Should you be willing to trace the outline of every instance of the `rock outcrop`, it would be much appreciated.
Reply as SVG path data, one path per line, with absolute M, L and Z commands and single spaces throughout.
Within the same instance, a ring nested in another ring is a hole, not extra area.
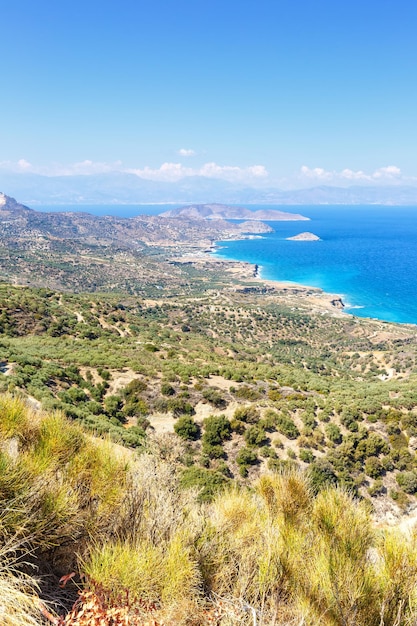
M 292 241 L 318 241 L 322 240 L 316 235 L 310 232 L 303 232 L 299 234 L 291 237 L 286 238 L 287 240 Z

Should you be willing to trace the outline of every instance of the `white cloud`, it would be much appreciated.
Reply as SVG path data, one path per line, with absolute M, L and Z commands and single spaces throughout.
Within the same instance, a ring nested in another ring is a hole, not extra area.
M 26 160 L 24 159 L 20 159 L 17 163 L 18 168 L 21 170 L 26 171 L 30 171 L 32 168 L 32 164 Z
M 126 168 L 120 160 L 112 163 L 93 161 L 88 159 L 67 165 L 56 163 L 45 166 L 34 166 L 25 159 L 21 159 L 17 162 L 6 161 L 0 162 L 0 168 L 17 173 L 30 172 L 52 177 L 56 176 L 89 175 L 110 173 L 111 172 L 132 173 L 144 179 L 159 181 L 174 182 L 182 178 L 199 176 L 207 178 L 218 178 L 232 182 L 253 183 L 257 181 L 262 181 L 268 178 L 268 172 L 264 165 L 253 165 L 246 167 L 227 165 L 220 165 L 214 162 L 206 163 L 199 167 L 190 167 L 181 163 L 165 162 L 159 167 L 154 168 L 149 166 L 145 166 L 141 168 Z
M 302 166 L 300 171 L 302 176 L 308 178 L 319 180 L 329 180 L 332 176 L 332 172 L 327 171 L 322 168 L 310 168 L 306 166 Z
M 373 178 L 377 179 L 382 178 L 397 178 L 401 177 L 401 170 L 397 167 L 392 165 L 390 166 L 380 168 L 374 172 L 373 177 Z
M 142 178 L 159 181 L 176 181 L 182 178 L 193 176 L 200 176 L 208 178 L 219 178 L 233 182 L 244 181 L 250 181 L 264 179 L 268 177 L 268 172 L 263 165 L 255 165 L 242 168 L 237 166 L 225 166 L 219 165 L 213 162 L 204 164 L 199 168 L 186 167 L 180 163 L 171 163 L 167 162 L 162 164 L 159 168 L 152 168 L 148 167 L 126 170 Z
M 303 165 L 300 169 L 301 179 L 309 179 L 318 182 L 331 182 L 335 183 L 352 182 L 382 182 L 405 181 L 406 179 L 402 174 L 399 167 L 392 165 L 379 168 L 371 173 L 367 173 L 361 170 L 354 170 L 347 168 L 340 171 L 332 170 L 329 171 L 322 168 L 313 168 Z
M 47 166 L 34 166 L 25 159 L 21 159 L 16 162 L 6 161 L 0 162 L 0 168 L 17 173 L 24 173 L 29 172 L 42 175 L 49 176 L 91 175 L 92 174 L 106 173 L 114 171 L 121 171 L 122 165 L 122 161 L 117 161 L 113 163 L 97 162 L 90 160 L 86 160 L 67 165 L 63 165 L 58 163 L 54 163 Z
M 178 150 L 178 155 L 184 157 L 191 157 L 196 155 L 196 152 L 192 149 L 188 149 L 182 148 Z
M 26 172 L 33 171 L 33 165 L 25 159 L 20 159 L 16 162 L 8 161 L 4 161 L 0 162 L 0 168 L 13 172 Z
M 97 162 L 92 161 L 87 159 L 83 161 L 75 163 L 61 170 L 61 175 L 88 175 L 106 173 L 120 170 L 122 165 L 121 161 L 117 161 L 113 163 Z

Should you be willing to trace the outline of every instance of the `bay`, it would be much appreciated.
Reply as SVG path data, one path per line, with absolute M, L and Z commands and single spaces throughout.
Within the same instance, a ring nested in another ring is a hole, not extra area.
M 271 208 L 300 212 L 311 220 L 307 222 L 270 222 L 274 232 L 257 239 L 218 243 L 219 248 L 215 254 L 219 257 L 256 263 L 260 266 L 262 278 L 319 287 L 327 292 L 340 294 L 346 306 L 346 311 L 359 316 L 375 318 L 388 321 L 417 324 L 417 207 L 379 206 L 318 206 L 280 207 L 275 205 Z M 309 231 L 320 237 L 321 241 L 289 241 L 285 238 Z M 253 210 L 266 207 L 252 206 Z
M 262 276 L 267 279 L 318 287 L 328 292 L 342 295 L 346 307 L 345 311 L 361 316 L 396 322 L 417 324 L 417 207 L 335 205 L 307 206 L 245 205 L 252 210 L 271 208 L 305 215 L 311 221 L 269 222 L 274 232 L 255 239 L 236 241 L 218 242 L 217 257 L 250 262 L 260 266 Z M 82 211 L 96 215 L 114 215 L 120 217 L 131 217 L 142 214 L 156 215 L 179 204 L 147 205 L 67 205 L 37 205 L 37 211 Z M 320 237 L 320 241 L 289 241 L 285 239 L 307 230 Z

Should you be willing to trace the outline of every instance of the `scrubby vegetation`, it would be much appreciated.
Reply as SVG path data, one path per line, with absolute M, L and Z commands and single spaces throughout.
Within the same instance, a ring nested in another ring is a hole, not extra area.
M 219 475 L 248 485 L 266 469 L 279 469 L 291 462 L 315 472 L 318 481 L 329 480 L 348 487 L 363 498 L 372 499 L 378 509 L 381 503 L 395 511 L 408 509 L 417 491 L 416 438 L 417 433 L 416 354 L 417 340 L 411 327 L 330 315 L 314 315 L 299 307 L 290 309 L 281 295 L 243 294 L 236 290 L 204 291 L 197 295 L 143 299 L 125 294 L 62 294 L 46 289 L 17 288 L 4 285 L 0 287 L 0 390 L 26 394 L 47 410 L 61 410 L 95 434 L 108 434 L 114 442 L 141 450 L 151 432 L 175 432 L 189 443 L 181 461 L 184 469 L 194 467 L 196 477 Z M 212 426 L 223 419 L 224 427 L 218 431 Z
M 60 414 L 34 413 L 21 401 L 8 395 L 1 397 L 0 426 L 2 437 L 0 498 L 1 502 L 0 605 L 4 625 L 52 623 L 79 626 L 96 623 L 107 624 L 252 624 L 295 624 L 334 626 L 394 626 L 414 623 L 417 618 L 417 543 L 414 534 L 406 539 L 399 531 L 377 529 L 372 522 L 368 505 L 355 500 L 345 488 L 326 486 L 317 492 L 313 487 L 313 474 L 294 470 L 265 474 L 249 489 L 223 481 L 221 490 L 209 504 L 197 502 L 198 486 L 190 489 L 191 475 L 185 481 L 179 460 L 185 450 L 179 439 L 151 438 L 141 454 L 92 437 Z M 210 427 L 217 435 L 226 436 L 221 419 Z
M 376 529 L 373 521 L 407 513 L 415 506 L 417 490 L 417 446 L 416 339 L 415 328 L 308 311 L 279 293 L 241 292 L 223 278 L 197 275 L 191 294 L 185 286 L 175 297 L 167 291 L 143 298 L 128 293 L 86 294 L 59 293 L 52 290 L 0 286 L 0 392 L 0 448 L 1 546 L 0 597 L 12 597 L 6 611 L 10 624 L 40 624 L 48 613 L 65 615 L 68 626 L 89 624 L 96 613 L 109 624 L 224 624 L 258 624 L 345 626 L 408 626 L 416 621 L 417 548 L 413 534 L 406 542 L 400 534 Z M 38 594 L 46 605 L 34 605 L 27 594 Z M 73 572 L 64 588 L 60 592 L 58 581 Z M 80 588 L 80 603 L 71 609 Z

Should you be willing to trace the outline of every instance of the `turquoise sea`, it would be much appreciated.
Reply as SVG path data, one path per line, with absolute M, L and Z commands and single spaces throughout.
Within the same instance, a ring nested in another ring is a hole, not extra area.
M 328 292 L 340 294 L 345 302 L 347 311 L 359 316 L 376 318 L 389 321 L 417 324 L 417 207 L 379 206 L 309 206 L 289 207 L 252 205 L 248 209 L 273 208 L 305 215 L 311 221 L 293 222 L 270 222 L 274 232 L 257 239 L 218 243 L 217 257 L 247 261 L 260 265 L 263 278 L 290 282 L 319 287 Z M 98 215 L 116 215 L 122 217 L 130 217 L 140 214 L 156 214 L 177 205 L 165 205 L 51 206 L 35 207 L 39 211 L 84 211 Z M 287 241 L 286 237 L 292 236 L 304 231 L 311 231 L 322 239 L 316 242 Z
M 222 258 L 248 261 L 260 265 L 262 278 L 284 281 L 319 287 L 328 292 L 340 294 L 346 306 L 345 310 L 359 316 L 376 318 L 388 321 L 417 324 L 417 207 L 357 206 L 327 206 L 271 207 L 300 213 L 310 218 L 310 222 L 269 222 L 275 231 L 258 239 L 218 243 L 220 249 L 215 253 Z M 308 230 L 320 237 L 321 241 L 287 241 L 286 238 Z

